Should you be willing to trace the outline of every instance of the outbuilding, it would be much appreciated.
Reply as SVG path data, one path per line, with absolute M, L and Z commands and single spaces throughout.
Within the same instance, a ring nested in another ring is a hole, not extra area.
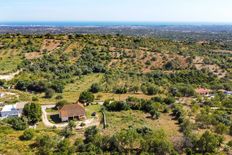
M 20 117 L 22 115 L 23 109 L 26 103 L 27 102 L 17 102 L 19 103 L 8 105 L 6 105 L 2 108 L 1 113 L 1 117 L 5 118 L 10 117 Z

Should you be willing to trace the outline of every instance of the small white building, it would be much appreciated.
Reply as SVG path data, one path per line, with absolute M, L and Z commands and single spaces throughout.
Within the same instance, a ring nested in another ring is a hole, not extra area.
M 27 102 L 18 102 L 18 103 L 10 105 L 5 105 L 2 109 L 0 113 L 2 115 L 0 116 L 4 118 L 11 117 L 20 117 L 22 115 L 23 109 L 26 103 Z

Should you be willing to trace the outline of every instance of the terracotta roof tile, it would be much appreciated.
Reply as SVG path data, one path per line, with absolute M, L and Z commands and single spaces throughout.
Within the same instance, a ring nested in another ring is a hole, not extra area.
M 83 106 L 78 103 L 76 104 L 71 104 L 65 105 L 60 109 L 60 113 L 61 117 L 70 117 L 81 116 L 85 116 L 85 110 Z

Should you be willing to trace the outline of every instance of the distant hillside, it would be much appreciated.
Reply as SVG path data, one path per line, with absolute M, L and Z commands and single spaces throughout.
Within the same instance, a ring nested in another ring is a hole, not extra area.
M 223 83 L 227 81 L 231 78 L 231 70 L 232 66 L 231 59 L 231 51 L 226 49 L 225 45 L 217 42 L 209 41 L 200 42 L 174 41 L 163 39 L 157 39 L 149 37 L 137 37 L 118 35 L 53 35 L 49 34 L 45 35 L 15 35 L 7 34 L 1 36 L 1 48 L 0 53 L 2 73 L 9 73 L 21 69 L 25 70 L 17 77 L 17 80 L 30 82 L 34 79 L 43 83 L 49 87 L 53 87 L 52 85 L 58 81 L 63 84 L 68 83 L 77 76 L 93 73 L 104 73 L 107 77 L 111 74 L 121 73 L 131 75 L 136 74 L 140 80 L 142 76 L 159 71 L 163 76 L 167 78 L 171 75 L 180 74 L 188 74 L 188 72 L 201 72 L 202 75 L 212 77 L 219 80 Z M 133 85 L 132 81 L 125 81 L 123 83 L 124 76 L 119 78 L 122 81 L 121 86 L 127 82 L 127 85 Z M 115 87 L 114 84 L 108 82 L 108 86 Z M 207 84 L 211 84 L 205 81 Z
M 191 23 L 182 25 L 174 24 L 169 24 L 141 25 L 142 26 L 136 25 L 110 25 L 110 23 L 107 25 L 97 25 L 99 26 L 90 25 L 82 26 L 84 25 L 76 26 L 64 26 L 60 25 L 46 26 L 47 25 L 42 26 L 34 25 L 35 26 L 25 25 L 27 26 L 19 25 L 4 25 L 0 26 L 0 34 L 12 33 L 33 34 L 44 34 L 48 33 L 55 34 L 67 34 L 71 33 L 84 34 L 105 34 L 103 35 L 112 34 L 114 35 L 117 34 L 135 36 L 147 36 L 159 38 L 165 38 L 169 39 L 194 41 L 199 40 L 197 41 L 206 40 L 211 40 L 224 41 L 222 43 L 231 42 L 232 30 L 232 25 L 217 25 L 195 24 L 191 25 Z

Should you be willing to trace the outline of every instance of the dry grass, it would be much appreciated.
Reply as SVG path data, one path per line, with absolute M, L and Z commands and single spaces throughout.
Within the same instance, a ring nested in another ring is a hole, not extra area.
M 20 57 L 21 50 L 11 49 L 7 49 L 5 50 L 0 50 L 0 74 L 3 74 L 10 73 L 17 70 L 17 67 L 22 61 L 23 60 L 21 56 Z
M 61 42 L 60 40 L 49 39 L 45 39 L 43 42 L 41 49 L 41 51 L 45 50 L 50 51 L 52 51 L 58 48 Z
M 93 83 L 97 83 L 102 79 L 103 75 L 101 74 L 91 74 L 86 76 L 85 76 L 82 78 L 73 83 L 66 85 L 63 95 L 64 99 L 70 102 L 76 102 L 78 100 L 80 93 L 89 89 Z
M 31 53 L 27 53 L 26 52 L 25 57 L 27 60 L 31 60 L 36 59 L 42 57 L 42 53 L 40 52 L 29 52 Z
M 149 96 L 142 93 L 138 93 L 134 94 L 130 93 L 124 94 L 120 94 L 108 93 L 104 93 L 100 92 L 102 93 L 98 93 L 95 95 L 98 101 L 99 100 L 104 101 L 108 99 L 113 99 L 117 101 L 124 100 L 125 100 L 129 97 L 134 97 L 144 99 L 152 99 L 150 98 L 154 96 Z
M 182 133 L 179 132 L 179 126 L 176 121 L 172 119 L 172 117 L 168 114 L 161 114 L 160 119 L 156 120 L 149 118 L 149 114 L 145 114 L 144 112 L 139 111 L 135 111 L 129 110 L 131 111 L 113 112 L 107 112 L 107 124 L 110 126 L 101 132 L 105 135 L 112 135 L 122 129 L 128 128 L 130 126 L 137 128 L 145 127 L 145 126 L 150 128 L 153 129 L 163 129 L 169 138 L 171 140 L 182 137 Z

